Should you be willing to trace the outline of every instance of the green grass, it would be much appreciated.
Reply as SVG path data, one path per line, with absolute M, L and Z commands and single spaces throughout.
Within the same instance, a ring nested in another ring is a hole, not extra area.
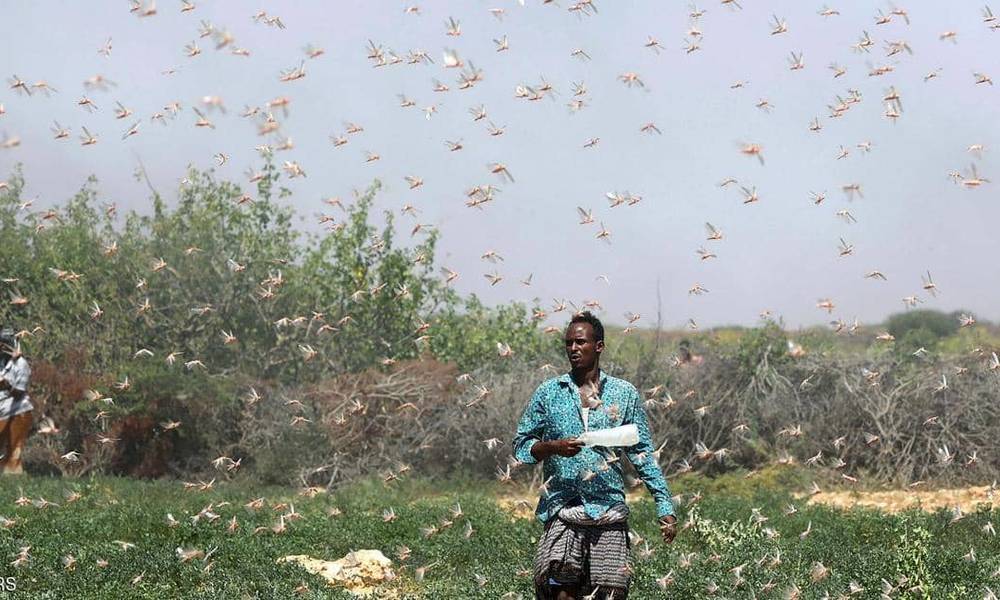
M 346 593 L 326 587 L 323 580 L 293 565 L 275 563 L 283 555 L 302 554 L 332 560 L 361 547 L 380 549 L 398 565 L 395 549 L 404 544 L 413 549 L 393 585 L 404 598 L 497 598 L 512 590 L 533 598 L 529 579 L 517 572 L 529 568 L 541 525 L 533 519 L 513 519 L 493 501 L 500 484 L 476 482 L 412 480 L 383 485 L 381 481 L 366 482 L 334 494 L 307 498 L 290 489 L 253 487 L 238 483 L 219 483 L 211 491 L 185 491 L 179 482 L 146 482 L 102 477 L 78 480 L 27 477 L 0 479 L 0 513 L 17 523 L 0 531 L 0 576 L 17 576 L 16 598 L 291 598 L 302 582 L 310 586 L 305 598 L 348 598 Z M 1000 541 L 980 530 L 994 516 L 986 506 L 951 525 L 947 512 L 887 515 L 873 511 L 842 511 L 802 504 L 782 488 L 795 477 L 768 470 L 749 480 L 731 476 L 710 480 L 692 477 L 675 481 L 674 492 L 704 491 L 703 500 L 681 510 L 682 518 L 697 524 L 681 533 L 674 545 L 665 548 L 657 537 L 654 508 L 647 496 L 634 505 L 630 526 L 656 550 L 648 560 L 637 558 L 632 598 L 663 598 L 655 579 L 673 570 L 672 598 L 709 598 L 706 587 L 714 581 L 722 598 L 777 597 L 796 583 L 807 598 L 844 592 L 852 579 L 866 588 L 861 597 L 877 597 L 882 579 L 910 578 L 905 587 L 924 587 L 895 597 L 981 598 L 987 586 L 999 587 L 991 574 L 1000 566 Z M 271 502 L 292 502 L 303 518 L 289 523 L 286 533 L 251 533 L 255 526 L 272 526 L 278 519 Z M 466 512 L 453 526 L 427 539 L 419 528 L 440 522 L 457 500 Z M 175 554 L 175 548 L 217 549 L 207 573 L 201 560 L 182 563 Z M 61 504 L 57 507 L 15 506 L 20 489 L 33 500 L 43 497 Z M 190 517 L 212 502 L 220 519 L 193 524 Z M 817 560 L 832 570 L 826 579 L 812 584 L 808 571 Z M 29 562 L 21 567 L 9 566 L 24 545 L 31 545 Z M 437 561 L 421 583 L 414 580 L 412 568 Z M 252 514 L 243 504 L 263 495 L 266 508 Z M 757 507 L 769 520 L 761 525 L 750 524 L 751 509 Z M 757 560 L 780 552 L 781 564 L 757 566 Z M 382 511 L 392 506 L 399 517 L 394 523 L 382 523 Z M 744 582 L 736 587 L 730 569 L 742 564 Z M 75 570 L 65 570 L 61 559 L 70 554 L 78 560 Z M 691 567 L 680 567 L 681 554 L 695 552 Z M 82 498 L 68 505 L 64 500 L 67 491 L 81 492 Z M 225 531 L 232 515 L 240 522 L 236 534 Z M 792 501 L 800 510 L 786 517 L 781 509 Z M 468 540 L 462 537 L 466 519 L 476 531 Z M 165 518 L 170 511 L 182 524 L 168 528 Z M 124 552 L 113 540 L 133 542 L 137 546 Z M 770 540 L 762 530 L 770 526 L 780 535 Z M 775 591 L 761 595 L 760 588 L 773 581 Z M 478 588 L 474 575 L 487 576 L 486 586 Z M 336 505 L 344 513 L 332 518 L 326 511 Z M 812 533 L 803 540 L 798 535 L 812 522 Z M 974 547 L 977 561 L 962 558 Z M 142 572 L 144 577 L 134 586 L 130 581 Z M 109 561 L 106 567 L 97 567 L 98 558 Z

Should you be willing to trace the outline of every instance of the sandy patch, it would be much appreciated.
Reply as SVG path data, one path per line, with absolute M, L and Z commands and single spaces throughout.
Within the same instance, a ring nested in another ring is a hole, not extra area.
M 386 598 L 390 592 L 378 588 L 383 582 L 394 579 L 394 574 L 391 568 L 392 562 L 378 550 L 357 550 L 338 560 L 329 561 L 304 555 L 292 555 L 279 558 L 278 563 L 289 562 L 299 564 L 308 571 L 322 577 L 332 586 L 344 587 L 355 596 L 372 596 L 377 594 L 379 598 Z
M 989 486 L 952 489 L 922 490 L 854 491 L 823 492 L 810 497 L 807 503 L 818 503 L 845 509 L 856 507 L 874 508 L 889 512 L 897 512 L 909 509 L 917 509 L 932 512 L 940 508 L 951 509 L 958 505 L 965 512 L 974 511 L 980 503 L 994 504 L 999 499 L 995 494 L 991 499 Z
M 510 496 L 496 498 L 496 502 L 500 509 L 506 513 L 511 520 L 535 518 L 535 510 L 537 503 L 537 497 L 532 497 L 524 496 L 522 497 Z

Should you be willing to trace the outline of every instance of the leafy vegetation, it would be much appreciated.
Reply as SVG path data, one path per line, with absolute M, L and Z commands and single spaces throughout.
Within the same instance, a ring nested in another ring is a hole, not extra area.
M 947 314 L 932 309 L 916 309 L 892 315 L 886 322 L 886 329 L 898 339 L 913 331 L 923 330 L 936 339 L 944 338 L 957 332 L 959 328 L 959 313 Z
M 0 320 L 15 327 L 34 368 L 32 391 L 37 416 L 53 419 L 46 435 L 32 435 L 24 458 L 30 472 L 78 476 L 103 472 L 144 476 L 249 478 L 265 483 L 324 485 L 333 489 L 363 475 L 409 467 L 424 475 L 465 472 L 489 479 L 504 456 L 485 450 L 483 439 L 507 439 L 533 387 L 563 367 L 558 337 L 541 331 L 544 309 L 515 302 L 490 308 L 474 296 L 461 297 L 439 273 L 435 260 L 436 232 L 418 228 L 404 243 L 398 238 L 395 214 L 372 214 L 379 182 L 350 202 L 332 205 L 322 235 L 297 233 L 278 170 L 267 163 L 250 189 L 191 170 L 173 206 L 153 192 L 151 214 L 119 215 L 112 205 L 99 206 L 96 180 L 91 180 L 65 205 L 34 213 L 24 210 L 24 181 L 16 171 L 0 194 L 0 230 L 13 250 L 0 256 L 9 302 L 0 306 Z M 844 473 L 867 482 L 979 482 L 1000 467 L 996 397 L 998 380 L 991 353 L 1000 346 L 1000 330 L 986 322 L 960 328 L 958 314 L 909 310 L 888 320 L 895 342 L 872 325 L 787 331 L 780 321 L 765 320 L 758 327 L 676 332 L 608 325 L 608 348 L 601 367 L 641 388 L 655 437 L 666 441 L 660 461 L 669 469 L 687 459 L 704 475 L 799 461 L 826 451 L 816 465 L 828 469 L 839 457 Z M 705 361 L 695 367 L 680 364 L 675 353 L 682 336 Z M 835 458 L 829 445 L 834 436 L 846 436 L 846 444 Z M 212 465 L 221 456 L 239 462 L 240 468 L 222 469 Z M 58 458 L 70 450 L 82 453 L 78 462 Z M 696 459 L 718 450 L 718 460 Z
M 460 297 L 437 272 L 434 231 L 407 246 L 397 239 L 394 214 L 372 215 L 378 182 L 332 217 L 323 236 L 296 233 L 276 169 L 267 164 L 252 192 L 193 170 L 172 208 L 154 192 L 151 215 L 118 215 L 113 206 L 99 207 L 94 179 L 64 206 L 37 213 L 23 212 L 23 180 L 16 172 L 0 195 L 0 231 L 10 243 L 0 262 L 10 302 L 0 306 L 0 320 L 14 326 L 35 370 L 32 390 L 38 411 L 59 425 L 32 437 L 24 459 L 33 478 L 1 481 L 5 533 L 0 543 L 18 577 L 18 590 L 39 598 L 349 597 L 296 567 L 274 562 L 289 553 L 337 559 L 361 544 L 393 555 L 404 544 L 413 550 L 389 586 L 403 598 L 530 597 L 529 569 L 540 524 L 496 504 L 509 490 L 490 480 L 505 450 L 488 449 L 483 440 L 509 436 L 526 398 L 549 373 L 540 364 L 560 365 L 560 341 L 539 329 L 542 308 L 515 303 L 490 308 L 474 296 Z M 647 543 L 637 547 L 634 598 L 659 597 L 663 587 L 680 598 L 774 596 L 799 590 L 836 596 L 855 584 L 869 597 L 890 585 L 896 598 L 963 598 L 981 596 L 1000 576 L 998 541 L 986 532 L 994 514 L 988 504 L 958 520 L 950 513 L 843 511 L 808 504 L 795 494 L 813 480 L 840 481 L 845 474 L 865 484 L 981 480 L 998 469 L 997 377 L 989 357 L 1000 344 L 1000 332 L 988 322 L 960 328 L 957 314 L 908 310 L 885 323 L 896 341 L 876 342 L 874 327 L 837 335 L 826 328 L 789 332 L 779 322 L 682 334 L 705 359 L 698 368 L 680 367 L 674 356 L 681 333 L 611 326 L 604 368 L 642 388 L 653 432 L 667 442 L 660 460 L 667 472 L 688 459 L 697 472 L 670 478 L 687 527 L 673 547 L 660 548 L 650 501 L 634 503 L 632 527 Z M 105 477 L 103 473 L 213 479 L 210 490 L 185 492 L 177 481 L 144 482 Z M 847 440 L 835 469 L 829 443 L 840 433 Z M 440 527 L 457 501 L 465 513 L 451 527 Z M 816 456 L 815 469 L 774 468 Z M 272 485 L 313 485 L 314 498 Z M 182 562 L 176 549 L 211 553 Z M 262 495 L 269 501 L 254 511 L 243 504 Z M 68 450 L 81 451 L 79 462 L 59 459 Z M 442 531 L 427 537 L 420 530 L 435 523 Z M 385 523 L 381 512 L 391 507 L 398 518 Z M 498 356 L 497 343 L 510 345 L 509 357 Z M 429 566 L 420 582 L 414 569 Z
M 323 580 L 293 565 L 275 563 L 280 557 L 299 553 L 331 561 L 359 548 L 378 549 L 393 560 L 397 577 L 378 593 L 381 598 L 394 591 L 402 598 L 498 598 L 510 592 L 532 597 L 529 570 L 540 525 L 532 516 L 497 503 L 496 498 L 513 492 L 535 503 L 532 491 L 459 480 L 406 479 L 387 484 L 370 479 L 333 494 L 303 495 L 288 489 L 222 483 L 207 491 L 185 491 L 180 484 L 99 477 L 70 480 L 38 477 L 5 482 L 0 494 L 7 522 L 0 552 L 13 562 L 23 546 L 32 546 L 23 565 L 7 569 L 17 580 L 17 593 L 36 598 L 348 598 L 346 591 L 329 589 Z M 644 541 L 634 548 L 635 573 L 632 598 L 662 598 L 661 580 L 671 595 L 686 598 L 737 597 L 778 597 L 796 587 L 808 597 L 846 593 L 852 582 L 866 591 L 859 597 L 875 597 L 888 583 L 896 598 L 980 598 L 988 587 L 996 588 L 1000 541 L 982 530 L 995 516 L 988 504 L 956 521 L 945 511 L 931 514 L 914 511 L 891 515 L 869 510 L 844 511 L 806 503 L 784 486 L 802 478 L 792 470 L 774 468 L 746 480 L 741 473 L 712 480 L 689 476 L 673 482 L 673 491 L 683 497 L 681 516 L 686 526 L 672 546 L 662 546 L 655 523 L 655 508 L 645 492 L 632 505 L 631 527 Z M 212 553 L 182 561 L 177 549 Z M 292 510 L 301 518 L 286 519 L 282 534 L 271 529 Z M 253 511 L 243 505 L 263 496 L 263 507 Z M 403 562 L 396 555 L 402 545 L 413 553 Z M 382 513 L 392 507 L 397 519 L 385 523 Z M 440 531 L 427 537 L 420 529 L 437 524 Z M 416 581 L 415 568 L 428 566 L 423 581 Z M 456 518 L 450 510 L 459 502 L 464 513 Z M 35 504 L 14 505 L 22 494 Z M 42 497 L 60 504 L 41 508 Z M 70 503 L 65 495 L 79 492 L 80 498 Z M 784 514 L 789 504 L 798 508 L 794 514 Z M 179 522 L 169 527 L 168 512 Z M 466 522 L 474 529 L 466 539 Z M 126 550 L 118 541 L 136 545 Z
M 335 220 L 323 236 L 302 236 L 292 226 L 292 209 L 278 201 L 289 193 L 278 186 L 279 174 L 270 163 L 260 174 L 254 196 L 232 183 L 216 180 L 211 174 L 190 170 L 174 208 L 154 193 L 152 215 L 129 214 L 120 219 L 114 206 L 97 207 L 96 180 L 92 179 L 64 207 L 21 215 L 23 179 L 16 171 L 0 195 L 0 231 L 13 249 L 0 256 L 0 269 L 7 275 L 11 302 L 0 306 L 0 319 L 29 332 L 20 340 L 33 359 L 57 361 L 76 348 L 87 348 L 86 369 L 112 377 L 134 370 L 134 352 L 144 347 L 159 358 L 176 351 L 182 361 L 200 360 L 212 376 L 238 375 L 281 382 L 314 381 L 325 376 L 377 366 L 387 358 L 399 360 L 420 356 L 417 329 L 425 319 L 442 319 L 441 341 L 431 331 L 429 351 L 440 358 L 465 365 L 489 363 L 496 355 L 495 342 L 506 339 L 529 355 L 546 347 L 526 307 L 515 304 L 489 309 L 473 297 L 461 298 L 435 273 L 434 252 L 437 235 L 433 230 L 409 248 L 398 244 L 393 214 L 385 212 L 380 227 L 373 223 L 372 203 L 380 187 L 378 182 L 343 208 L 343 219 Z M 142 381 L 133 376 L 133 396 L 143 396 Z M 317 351 L 313 359 L 299 347 L 307 343 Z M 203 369 L 190 369 L 195 378 Z
M 490 309 L 473 296 L 462 298 L 437 275 L 434 254 L 437 235 L 433 230 L 409 245 L 399 244 L 393 215 L 386 211 L 380 221 L 371 213 L 379 182 L 333 216 L 326 233 L 309 236 L 296 232 L 277 168 L 267 163 L 251 191 L 203 172 L 189 171 L 173 207 L 154 191 L 151 214 L 119 214 L 113 205 L 98 206 L 97 182 L 93 178 L 67 203 L 39 213 L 24 212 L 23 179 L 16 170 L 0 194 L 0 232 L 12 249 L 0 257 L 10 301 L 0 305 L 0 322 L 14 327 L 35 371 L 32 394 L 39 414 L 53 418 L 63 433 L 28 455 L 36 471 L 70 448 L 83 452 L 86 460 L 60 472 L 78 475 L 92 470 L 149 476 L 194 472 L 215 454 L 240 446 L 239 416 L 252 389 L 293 390 L 348 373 L 390 368 L 396 362 L 432 357 L 467 368 L 498 363 L 497 342 L 508 343 L 527 359 L 544 354 L 552 344 L 536 326 L 527 306 L 512 304 Z M 94 442 L 98 434 L 129 439 L 129 447 L 113 454 Z M 177 420 L 188 425 L 176 435 L 165 431 L 158 424 Z

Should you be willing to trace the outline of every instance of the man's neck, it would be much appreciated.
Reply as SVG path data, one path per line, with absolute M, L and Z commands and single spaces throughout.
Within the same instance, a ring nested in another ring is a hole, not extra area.
M 580 387 L 586 384 L 598 385 L 600 378 L 600 368 L 598 363 L 595 363 L 592 367 L 584 369 L 575 369 L 571 370 L 571 376 L 575 384 Z

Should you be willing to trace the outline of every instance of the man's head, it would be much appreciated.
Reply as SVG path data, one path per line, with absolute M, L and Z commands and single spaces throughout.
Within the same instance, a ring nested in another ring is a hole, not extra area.
M 587 310 L 574 314 L 566 330 L 564 339 L 566 352 L 572 369 L 586 371 L 598 363 L 600 355 L 604 348 L 604 328 L 600 320 Z
M 679 347 L 679 356 L 682 362 L 688 362 L 691 358 L 690 343 L 686 338 L 680 342 Z

